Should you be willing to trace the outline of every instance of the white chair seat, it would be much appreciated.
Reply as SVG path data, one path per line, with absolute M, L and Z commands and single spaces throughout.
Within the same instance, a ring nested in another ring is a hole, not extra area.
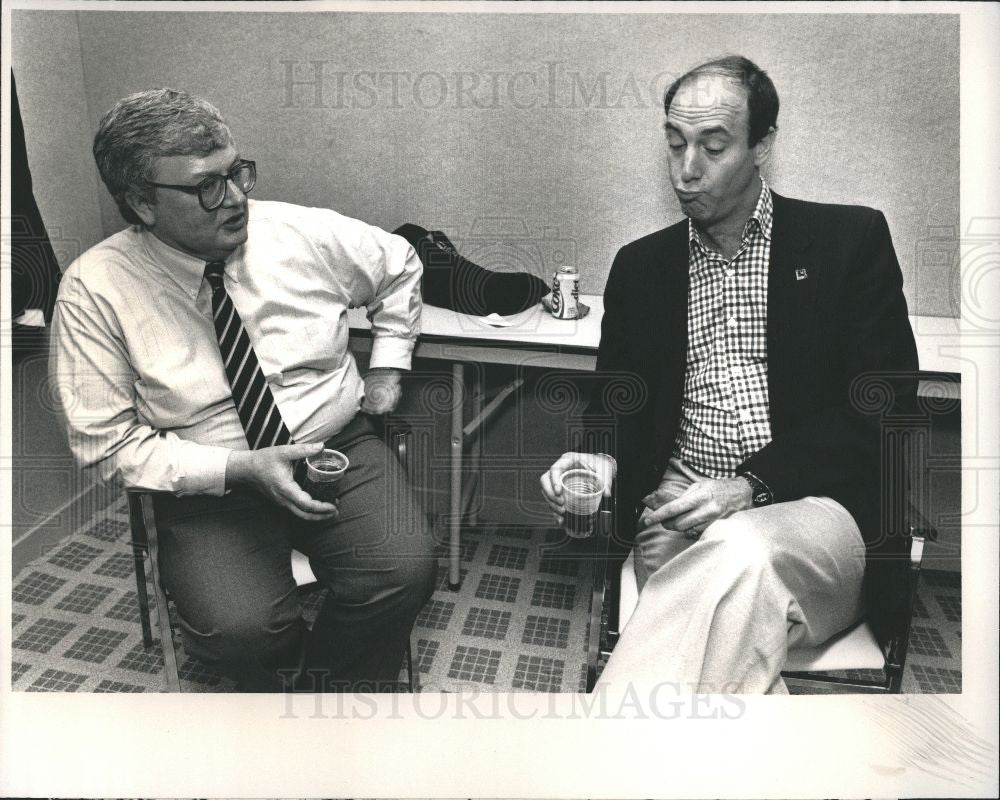
M 817 646 L 811 647 L 800 647 L 790 650 L 783 672 L 814 672 L 837 671 L 849 669 L 863 669 L 882 670 L 885 665 L 885 657 L 869 625 L 862 621 Z
M 298 587 L 318 582 L 310 566 L 308 557 L 302 553 L 293 549 L 291 555 L 291 565 L 293 577 Z
M 884 655 L 869 625 L 862 621 L 815 647 L 790 649 L 783 672 L 807 672 L 836 671 L 848 669 L 882 669 L 885 665 Z M 635 573 L 633 550 L 622 565 L 620 591 L 619 630 L 623 632 L 638 603 L 638 591 Z

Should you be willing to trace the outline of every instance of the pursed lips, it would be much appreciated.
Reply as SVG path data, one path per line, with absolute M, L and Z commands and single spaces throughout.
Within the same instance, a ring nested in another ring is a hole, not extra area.
M 241 225 L 245 222 L 246 216 L 244 212 L 239 212 L 224 220 L 221 224 L 226 227 L 233 227 Z

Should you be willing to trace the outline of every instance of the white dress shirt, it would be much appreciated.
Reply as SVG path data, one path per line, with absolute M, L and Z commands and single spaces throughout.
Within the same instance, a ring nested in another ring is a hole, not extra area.
M 224 494 L 226 461 L 232 449 L 249 449 L 226 376 L 213 323 L 210 286 L 203 280 L 205 262 L 168 246 L 138 225 L 116 234 L 84 253 L 68 268 L 61 283 L 53 319 L 50 370 L 67 421 L 71 450 L 84 467 L 97 467 L 102 481 L 118 480 L 127 486 L 183 494 Z M 419 327 L 421 262 L 405 239 L 329 210 L 250 200 L 247 241 L 225 261 L 225 285 L 244 324 L 283 419 L 295 442 L 321 442 L 341 430 L 358 413 L 365 386 L 348 346 L 347 308 L 366 306 L 374 335 L 370 366 L 409 369 Z

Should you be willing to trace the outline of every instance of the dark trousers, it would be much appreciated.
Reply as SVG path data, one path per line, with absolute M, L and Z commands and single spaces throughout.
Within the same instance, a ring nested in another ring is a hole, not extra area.
M 164 583 L 176 603 L 186 651 L 234 678 L 245 691 L 367 691 L 387 689 L 397 678 L 414 619 L 433 591 L 436 562 L 430 529 L 396 457 L 368 419 L 360 415 L 326 444 L 347 454 L 351 464 L 339 487 L 339 517 L 336 521 L 306 522 L 250 491 L 234 491 L 222 497 L 157 495 L 155 501 L 161 544 L 161 569 Z M 289 562 L 292 547 L 308 556 L 314 575 L 330 591 L 311 630 L 307 631 Z

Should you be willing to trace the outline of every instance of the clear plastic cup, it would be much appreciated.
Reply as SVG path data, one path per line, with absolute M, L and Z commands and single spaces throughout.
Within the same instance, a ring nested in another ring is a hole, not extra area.
M 574 538 L 584 538 L 593 534 L 596 519 L 604 492 L 604 482 L 598 474 L 588 469 L 572 469 L 565 472 L 560 479 L 565 505 L 563 520 L 563 528 L 568 535 Z
M 339 493 L 338 484 L 348 469 L 349 463 L 348 457 L 339 451 L 331 449 L 324 449 L 321 453 L 308 457 L 305 461 L 305 474 L 303 482 L 303 489 L 315 499 L 326 502 L 334 502 Z

